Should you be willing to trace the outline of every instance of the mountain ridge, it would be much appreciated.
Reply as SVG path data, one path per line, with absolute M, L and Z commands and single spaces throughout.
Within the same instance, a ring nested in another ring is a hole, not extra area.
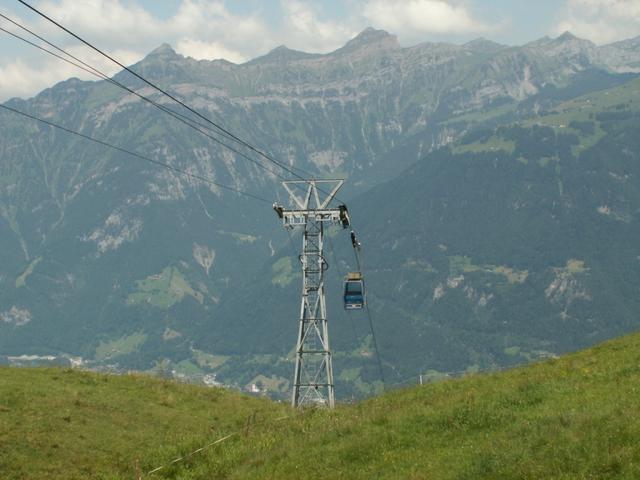
M 382 322 L 384 370 L 404 375 L 420 370 L 485 369 L 560 352 L 634 327 L 635 296 L 625 293 L 635 273 L 608 268 L 587 246 L 572 239 L 588 238 L 575 219 L 599 233 L 604 227 L 628 240 L 635 235 L 635 169 L 626 152 L 634 152 L 635 88 L 632 76 L 608 71 L 580 51 L 547 55 L 542 48 L 507 48 L 477 55 L 463 46 L 429 44 L 390 50 L 368 49 L 277 64 L 235 65 L 187 59 L 164 48 L 134 68 L 269 154 L 317 177 L 338 176 L 350 179 L 344 194 L 373 260 L 368 281 L 372 313 Z M 67 354 L 94 368 L 153 370 L 160 365 L 176 375 L 217 375 L 219 380 L 243 389 L 260 379 L 274 395 L 286 394 L 290 373 L 291 338 L 297 316 L 299 271 L 295 250 L 269 206 L 252 204 L 250 199 L 180 176 L 3 112 L 0 118 L 0 230 L 5 241 L 0 260 L 0 355 Z M 131 95 L 105 83 L 72 80 L 49 89 L 30 100 L 16 100 L 20 109 L 160 160 L 176 167 L 273 201 L 287 201 L 277 176 L 227 151 Z M 366 395 L 381 388 L 366 322 L 356 322 L 354 337 L 340 303 L 340 273 L 354 268 L 345 235 L 336 238 L 328 304 L 332 317 L 333 344 L 342 357 L 335 367 L 340 395 Z M 624 245 L 608 258 L 612 265 L 633 265 L 632 250 Z M 159 95 L 121 71 L 116 78 L 163 102 Z M 521 224 L 531 237 L 514 244 L 520 233 L 511 226 Z M 575 179 L 594 189 L 594 199 L 584 195 Z M 620 154 L 613 160 L 605 157 L 605 146 Z M 512 224 L 499 223 L 490 212 L 498 212 Z M 594 305 L 599 318 L 588 317 L 587 305 Z M 526 313 L 514 308 L 519 302 L 530 306 Z M 636 51 L 623 60 L 631 65 Z
M 238 67 L 256 65 L 267 62 L 293 62 L 301 60 L 319 59 L 342 54 L 352 53 L 363 48 L 370 49 L 376 45 L 381 51 L 408 50 L 419 48 L 435 49 L 439 48 L 452 49 L 478 49 L 492 53 L 505 49 L 532 48 L 536 50 L 543 46 L 556 45 L 559 51 L 606 51 L 610 57 L 612 51 L 636 49 L 639 37 L 622 40 L 599 46 L 587 39 L 580 38 L 567 31 L 554 38 L 545 37 L 520 45 L 504 45 L 485 38 L 479 38 L 462 44 L 448 43 L 432 43 L 428 41 L 404 47 L 399 44 L 396 36 L 382 30 L 377 30 L 372 27 L 368 27 L 362 31 L 336 50 L 325 53 L 312 53 L 291 49 L 285 45 L 275 47 L 265 54 L 256 57 L 239 64 L 223 59 L 201 59 L 200 61 L 211 63 L 223 61 L 228 64 Z M 163 43 L 152 51 L 136 64 L 144 64 L 145 59 L 157 56 L 190 58 L 177 53 L 174 48 L 167 43 Z M 595 55 L 596 61 L 607 67 L 606 55 Z M 618 71 L 621 67 L 617 65 Z
M 402 46 L 397 42 L 397 37 L 384 30 L 378 30 L 372 27 L 367 27 L 343 45 L 335 50 L 325 53 L 313 53 L 292 49 L 284 45 L 276 46 L 266 53 L 239 64 L 232 63 L 239 66 L 252 63 L 266 57 L 275 52 L 292 54 L 292 60 L 316 57 L 331 56 L 339 52 L 349 52 L 364 47 L 381 43 L 386 44 L 386 48 L 403 50 L 410 49 L 423 45 L 443 45 L 462 48 L 481 44 L 485 48 L 493 51 L 506 48 L 512 48 L 531 47 L 554 43 L 561 45 L 576 45 L 593 47 L 597 49 L 622 47 L 623 48 L 629 47 L 636 48 L 640 36 L 613 42 L 601 45 L 597 45 L 588 39 L 578 37 L 569 31 L 565 31 L 554 38 L 546 36 L 520 45 L 506 45 L 481 37 L 462 44 L 450 43 L 432 43 L 428 41 L 420 42 L 414 45 Z M 181 56 L 168 43 L 163 43 L 147 55 L 166 53 L 170 51 Z M 203 59 L 208 62 L 222 59 Z

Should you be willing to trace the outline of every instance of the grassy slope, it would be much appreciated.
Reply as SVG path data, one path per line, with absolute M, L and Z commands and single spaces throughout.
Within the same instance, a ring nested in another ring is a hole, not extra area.
M 640 478 L 640 363 L 640 335 L 636 334 L 563 358 L 492 375 L 479 375 L 391 393 L 355 406 L 311 414 L 306 418 L 284 423 L 268 433 L 254 435 L 251 440 L 228 445 L 209 455 L 190 470 L 182 469 L 176 478 L 207 478 L 204 471 L 228 473 L 231 478 L 291 478 L 305 472 L 328 478 L 530 479 L 553 478 Z
M 604 137 L 605 133 L 594 116 L 600 113 L 622 111 L 620 110 L 636 111 L 640 110 L 640 79 L 636 78 L 618 86 L 585 94 L 558 104 L 552 111 L 513 123 L 527 128 L 538 125 L 554 128 L 557 132 L 572 133 L 580 136 L 580 144 L 574 151 L 574 155 L 594 145 Z M 485 140 L 472 142 L 467 144 L 453 144 L 454 153 L 473 153 L 502 150 L 512 154 L 514 146 L 512 140 L 507 140 L 498 135 L 493 135 Z M 479 112 L 475 112 L 451 119 L 448 123 L 461 120 L 479 124 L 514 109 L 514 104 L 509 104 Z M 577 131 L 569 125 L 573 122 L 586 122 L 594 122 L 595 130 L 592 134 Z
M 113 376 L 63 369 L 32 369 L 0 368 L 0 476 L 2 480 L 39 479 L 134 478 L 136 458 L 145 464 L 162 463 L 202 444 L 212 437 L 219 437 L 242 426 L 255 411 L 258 418 L 268 419 L 282 414 L 284 407 L 266 400 L 253 398 L 233 392 L 179 384 L 141 375 Z
M 165 383 L 144 377 L 108 377 L 62 370 L 0 370 L 0 466 L 4 478 L 133 478 L 133 460 L 139 456 L 143 472 L 232 431 L 242 430 L 248 415 L 258 409 L 256 425 L 246 434 L 239 435 L 148 478 L 208 479 L 213 478 L 285 478 L 319 476 L 334 478 L 524 479 L 557 478 L 640 478 L 640 335 L 636 334 L 558 359 L 497 374 L 473 376 L 395 392 L 351 406 L 342 406 L 334 411 L 307 411 L 276 422 L 274 418 L 288 412 L 287 407 L 216 390 Z

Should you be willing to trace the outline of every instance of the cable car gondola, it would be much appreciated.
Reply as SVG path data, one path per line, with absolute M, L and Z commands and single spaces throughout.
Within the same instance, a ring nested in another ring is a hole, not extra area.
M 365 292 L 363 276 L 361 272 L 349 272 L 345 278 L 344 291 L 344 306 L 345 310 L 358 310 L 364 308 L 365 304 Z

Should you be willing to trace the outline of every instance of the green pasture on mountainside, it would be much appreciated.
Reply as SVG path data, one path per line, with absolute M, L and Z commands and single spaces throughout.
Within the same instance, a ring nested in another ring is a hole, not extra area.
M 4 479 L 136 479 L 136 459 L 142 474 L 234 432 L 231 438 L 143 478 L 201 479 L 226 478 L 308 478 L 312 475 L 332 478 L 527 479 L 640 478 L 640 418 L 640 334 L 634 334 L 578 353 L 495 374 L 481 374 L 390 392 L 354 405 L 341 405 L 333 411 L 311 409 L 297 413 L 285 405 L 222 390 L 179 384 L 140 375 L 114 376 L 60 369 L 0 368 L 0 470 Z

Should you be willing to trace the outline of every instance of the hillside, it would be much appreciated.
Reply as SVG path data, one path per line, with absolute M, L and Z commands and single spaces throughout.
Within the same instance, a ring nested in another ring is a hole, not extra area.
M 298 478 L 308 472 L 333 478 L 528 479 L 551 478 L 637 478 L 640 473 L 639 418 L 640 334 L 634 334 L 581 352 L 500 373 L 477 375 L 396 391 L 353 405 L 342 405 L 333 411 L 291 412 L 287 407 L 215 389 L 180 385 L 140 376 L 107 376 L 60 369 L 0 369 L 0 469 L 5 479 L 135 479 L 134 461 L 138 457 L 144 473 L 235 431 L 240 434 L 144 478 L 210 479 L 215 478 Z
M 185 58 L 164 44 L 132 67 L 284 162 L 319 177 L 347 176 L 341 198 L 347 201 L 364 248 L 371 307 L 379 328 L 386 375 L 397 380 L 420 372 L 488 369 L 573 349 L 638 328 L 633 245 L 637 244 L 635 105 L 621 87 L 632 84 L 640 52 L 634 41 L 601 47 L 567 34 L 517 47 L 507 47 L 480 41 L 462 45 L 428 43 L 402 48 L 390 33 L 368 29 L 333 53 L 310 55 L 281 48 L 242 65 Z M 8 105 L 265 198 L 266 204 L 200 183 L 2 111 L 0 122 L 0 362 L 45 355 L 91 367 L 173 372 L 177 375 L 215 374 L 219 381 L 242 388 L 258 383 L 275 395 L 288 394 L 298 306 L 297 236 L 293 248 L 271 208 L 271 200 L 285 201 L 278 179 L 108 83 L 67 80 L 27 100 L 12 99 Z M 340 280 L 352 261 L 347 238 L 335 234 L 332 245 L 328 305 L 339 397 L 371 395 L 380 386 L 365 318 L 345 315 L 340 304 Z M 598 108 L 572 127 L 537 125 L 554 119 L 566 101 L 582 105 L 589 101 Z M 585 227 L 598 232 L 596 242 L 621 241 L 602 257 L 586 251 Z M 160 100 L 121 71 L 118 80 Z M 597 205 L 577 185 L 587 180 Z M 590 297 L 597 318 L 584 313 Z
M 487 126 L 486 119 L 504 110 L 495 107 L 464 118 L 468 133 L 459 140 L 430 154 L 393 178 L 354 198 L 349 205 L 363 244 L 369 303 L 374 314 L 387 378 L 394 381 L 423 372 L 474 371 L 515 364 L 577 349 L 639 329 L 640 242 L 640 145 L 636 133 L 640 127 L 640 81 L 635 80 L 586 94 L 550 91 L 535 101 L 547 108 L 518 121 Z M 353 266 L 353 255 L 343 233 L 337 233 L 329 245 L 329 308 L 334 349 L 342 355 L 335 363 L 342 371 L 340 389 L 366 393 L 368 386 L 351 379 L 358 378 L 369 384 L 380 379 L 376 369 L 362 359 L 373 351 L 365 315 L 345 314 L 339 304 L 340 277 Z M 282 339 L 269 330 L 285 331 L 288 318 L 295 316 L 295 293 L 279 284 L 263 282 L 284 263 L 276 258 L 240 293 L 244 297 L 267 299 L 275 318 L 267 324 L 249 325 L 240 322 L 234 308 L 242 297 L 233 297 L 218 308 L 225 327 L 242 333 L 241 338 L 262 346 L 264 353 L 275 350 Z M 216 340 L 213 332 L 204 332 L 201 343 L 219 350 L 239 348 L 232 339 Z M 292 269 L 288 281 L 294 282 Z
M 350 203 L 352 210 L 367 218 L 381 217 L 389 222 L 371 222 L 361 239 L 368 249 L 372 301 L 379 305 L 378 317 L 395 319 L 382 327 L 381 335 L 393 346 L 384 353 L 396 366 L 409 364 L 404 338 L 411 337 L 417 370 L 463 369 L 477 365 L 484 369 L 553 353 L 559 354 L 639 329 L 637 300 L 640 282 L 640 181 L 640 144 L 636 133 L 640 127 L 640 82 L 634 80 L 624 85 L 560 102 L 547 112 L 516 123 L 490 128 L 478 128 L 452 146 L 430 154 L 396 179 L 375 187 Z
M 187 449 L 210 437 L 222 436 L 243 426 L 251 415 L 263 421 L 270 421 L 289 410 L 283 405 L 218 388 L 197 387 L 163 380 L 145 375 L 107 375 L 60 368 L 27 369 L 2 367 L 0 371 L 0 475 L 3 480 L 34 479 L 82 479 L 133 478 L 136 458 L 147 463 L 163 462 L 181 449 Z

